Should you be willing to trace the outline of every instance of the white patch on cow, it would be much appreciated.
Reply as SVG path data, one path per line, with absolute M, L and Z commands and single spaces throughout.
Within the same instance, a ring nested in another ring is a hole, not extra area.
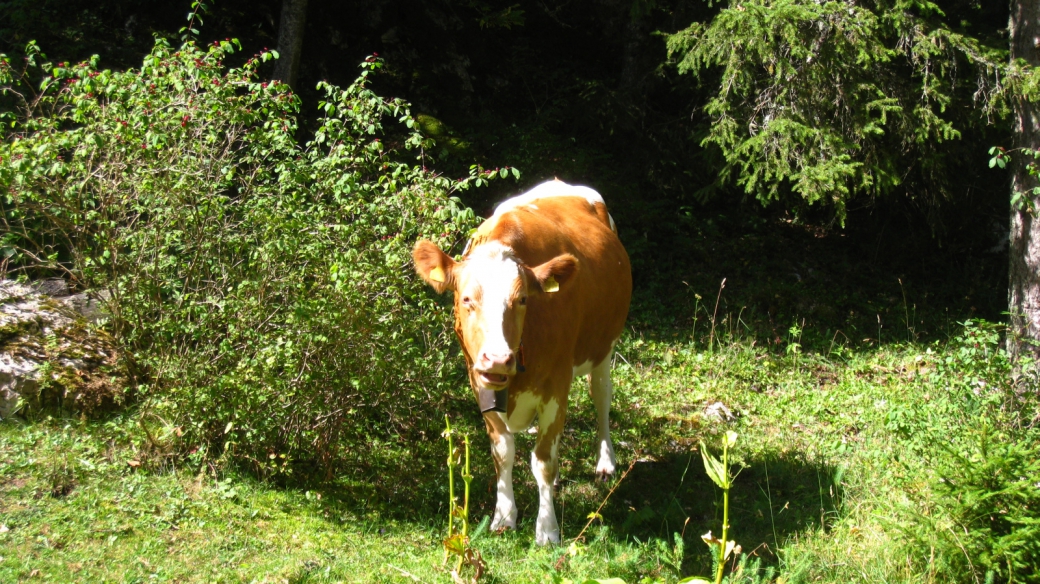
M 543 545 L 560 542 L 560 530 L 555 513 L 553 501 L 553 480 L 556 475 L 558 464 L 558 439 L 554 439 L 551 448 L 551 455 L 548 461 L 540 460 L 533 451 L 531 457 L 531 467 L 538 486 L 539 498 L 539 507 L 536 522 L 535 537 L 537 545 Z
M 543 183 L 524 193 L 506 200 L 499 204 L 496 208 L 493 217 L 497 217 L 507 212 L 528 204 L 533 207 L 532 202 L 542 198 L 557 197 L 580 197 L 585 199 L 591 204 L 606 204 L 599 193 L 589 187 L 570 185 L 561 181 L 555 180 Z
M 508 416 L 504 413 L 499 412 L 500 417 L 506 425 L 510 432 L 521 432 L 530 427 L 541 402 L 540 398 L 530 392 L 525 392 L 517 394 L 514 408 L 512 414 Z
M 589 379 L 591 396 L 597 413 L 597 434 L 596 443 L 598 451 L 598 460 L 595 472 L 600 475 L 610 475 L 614 473 L 616 468 L 616 460 L 610 437 L 609 413 L 612 396 L 612 382 L 610 376 L 611 360 L 611 353 L 606 358 L 592 369 Z
M 492 241 L 475 248 L 467 260 L 467 271 L 480 284 L 482 292 L 481 309 L 483 317 L 484 345 L 478 348 L 476 353 L 503 354 L 513 351 L 504 335 L 504 318 L 516 280 L 521 277 L 518 262 L 511 249 L 497 242 Z
M 517 510 L 515 503 L 512 481 L 512 470 L 515 458 L 515 443 L 513 435 L 509 433 L 499 434 L 498 440 L 492 444 L 493 454 L 498 464 L 497 493 L 497 503 L 491 526 L 492 531 L 507 528 L 516 528 Z
M 573 373 L 572 378 L 576 378 L 580 376 L 590 374 L 593 368 L 593 364 L 590 360 L 572 368 Z
M 544 432 L 555 421 L 560 409 L 559 403 L 554 399 L 549 399 L 540 409 L 538 413 L 539 421 L 539 429 Z

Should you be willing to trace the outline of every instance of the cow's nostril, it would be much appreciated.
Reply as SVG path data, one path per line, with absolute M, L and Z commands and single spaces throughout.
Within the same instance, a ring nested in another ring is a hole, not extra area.
M 482 352 L 479 359 L 482 367 L 490 369 L 499 366 L 511 367 L 515 361 L 515 356 L 512 352 L 499 354 L 493 354 Z

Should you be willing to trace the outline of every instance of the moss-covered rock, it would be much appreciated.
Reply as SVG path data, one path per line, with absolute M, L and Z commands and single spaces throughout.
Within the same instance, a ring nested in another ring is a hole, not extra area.
M 7 418 L 19 413 L 27 415 L 46 409 L 56 408 L 88 415 L 121 403 L 124 397 L 125 377 L 120 366 L 115 342 L 103 329 L 78 311 L 85 305 L 96 313 L 97 303 L 83 297 L 56 298 L 43 295 L 30 288 L 11 281 L 0 281 L 0 418 Z

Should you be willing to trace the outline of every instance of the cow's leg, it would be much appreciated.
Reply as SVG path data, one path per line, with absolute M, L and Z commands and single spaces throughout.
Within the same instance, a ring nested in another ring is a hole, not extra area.
M 561 405 L 554 399 L 550 399 L 539 413 L 539 430 L 535 447 L 531 457 L 531 468 L 538 486 L 539 506 L 536 524 L 536 544 L 543 545 L 560 542 L 560 531 L 555 512 L 553 500 L 555 482 L 558 475 L 558 451 L 559 437 L 562 431 L 566 414 L 566 403 Z
M 497 530 L 516 527 L 517 514 L 512 483 L 512 471 L 515 459 L 515 448 L 514 437 L 496 412 L 487 412 L 484 417 L 491 443 L 491 449 L 497 472 L 497 499 L 495 512 L 491 524 L 491 530 Z
M 597 474 L 604 479 L 615 472 L 615 456 L 610 437 L 610 425 L 609 421 L 610 405 L 612 397 L 612 382 L 610 377 L 611 355 L 608 355 L 601 363 L 594 367 L 589 376 L 589 380 L 591 395 L 597 414 L 597 431 L 596 446 L 598 450 Z

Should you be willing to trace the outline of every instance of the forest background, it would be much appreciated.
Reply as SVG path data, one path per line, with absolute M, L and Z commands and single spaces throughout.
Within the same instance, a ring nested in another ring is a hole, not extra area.
M 297 89 L 302 100 L 300 136 L 312 130 L 320 79 L 346 86 L 360 72 L 356 65 L 375 52 L 388 64 L 372 83 L 377 93 L 409 100 L 437 147 L 427 153 L 429 165 L 449 177 L 464 177 L 472 163 L 523 170 L 523 182 L 472 191 L 463 200 L 482 216 L 508 194 L 550 178 L 597 187 L 624 219 L 620 228 L 634 262 L 640 293 L 661 302 L 637 304 L 641 308 L 661 307 L 663 319 L 693 312 L 694 293 L 709 294 L 727 277 L 726 306 L 749 308 L 780 331 L 801 318 L 824 338 L 840 328 L 851 338 L 872 336 L 880 318 L 895 335 L 904 303 L 937 314 L 920 333 L 937 333 L 938 324 L 974 315 L 997 321 L 1007 309 L 1007 240 L 1010 179 L 1006 173 L 988 167 L 990 146 L 1011 146 L 1011 123 L 973 100 L 977 80 L 968 64 L 949 83 L 953 100 L 941 113 L 959 135 L 907 148 L 896 130 L 887 156 L 871 160 L 894 177 L 810 202 L 782 179 L 766 194 L 725 179 L 726 160 L 712 144 L 704 144 L 712 119 L 703 109 L 718 87 L 719 71 L 710 69 L 700 78 L 680 73 L 665 47 L 665 34 L 682 31 L 693 22 L 709 22 L 723 5 L 701 2 L 604 2 L 523 5 L 476 2 L 312 2 L 307 5 Z M 3 3 L 8 22 L 0 32 L 5 53 L 17 56 L 33 38 L 52 60 L 74 62 L 98 53 L 101 67 L 135 67 L 159 34 L 175 40 L 186 7 L 144 2 L 9 2 Z M 276 47 L 283 2 L 214 2 L 199 40 L 238 38 L 250 53 Z M 927 19 L 977 40 L 984 47 L 1007 51 L 1008 5 L 965 1 L 940 3 L 942 14 L 922 11 Z M 768 233 L 783 238 L 764 247 L 738 242 Z

